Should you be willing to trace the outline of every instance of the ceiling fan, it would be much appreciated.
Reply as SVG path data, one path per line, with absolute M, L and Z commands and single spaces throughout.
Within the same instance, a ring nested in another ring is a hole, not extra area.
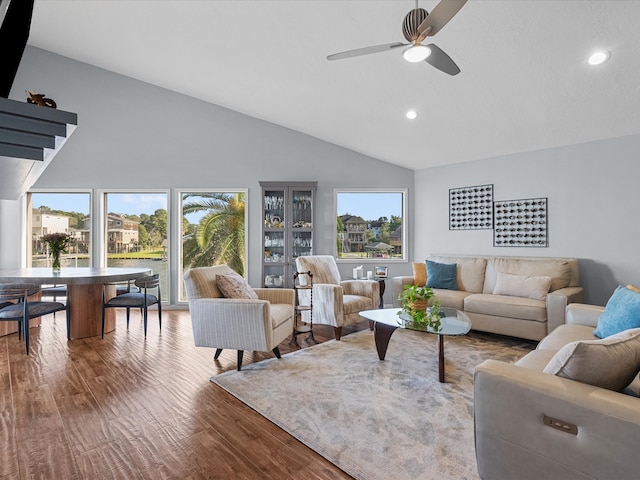
M 418 0 L 416 0 L 416 7 L 405 16 L 402 27 L 404 37 L 409 43 L 402 43 L 398 42 L 361 48 L 338 53 L 327 56 L 327 60 L 336 60 L 391 50 L 402 47 L 410 47 L 403 51 L 404 58 L 410 62 L 416 62 L 425 61 L 434 67 L 450 75 L 457 75 L 461 71 L 454 61 L 442 50 L 434 44 L 422 45 L 423 41 L 428 37 L 433 36 L 441 30 L 455 15 L 468 0 L 441 0 L 434 8 L 430 15 L 424 8 L 418 8 Z

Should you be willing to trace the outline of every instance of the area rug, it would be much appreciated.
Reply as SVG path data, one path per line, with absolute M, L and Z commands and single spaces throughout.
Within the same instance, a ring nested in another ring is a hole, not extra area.
M 391 337 L 385 361 L 378 360 L 372 331 L 362 331 L 286 355 L 245 366 L 241 372 L 231 371 L 215 376 L 211 380 L 356 479 L 368 480 L 441 479 L 478 479 L 475 456 L 473 430 L 473 371 L 475 366 L 489 358 L 512 362 L 531 350 L 534 343 L 472 332 L 469 336 L 445 338 L 445 383 L 438 382 L 437 336 L 399 329 Z

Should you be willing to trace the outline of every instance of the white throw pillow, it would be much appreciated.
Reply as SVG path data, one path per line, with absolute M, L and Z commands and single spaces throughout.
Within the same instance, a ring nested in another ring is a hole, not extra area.
M 577 341 L 566 344 L 557 352 L 544 369 L 544 372 L 596 386 L 616 391 L 621 391 L 629 385 L 640 370 L 640 328 L 627 330 L 600 340 Z
M 496 283 L 493 294 L 498 295 L 504 295 L 544 300 L 549 291 L 552 282 L 552 278 L 548 276 L 536 276 L 520 275 L 498 272 Z
M 218 288 L 224 297 L 228 298 L 243 299 L 258 299 L 258 297 L 254 290 L 250 287 L 243 277 L 236 273 L 222 275 L 222 274 L 216 275 L 216 279 Z

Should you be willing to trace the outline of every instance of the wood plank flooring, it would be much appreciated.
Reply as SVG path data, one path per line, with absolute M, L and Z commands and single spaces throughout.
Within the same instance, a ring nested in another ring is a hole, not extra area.
M 67 342 L 64 315 L 43 317 L 42 326 L 31 329 L 31 355 L 25 355 L 23 344 L 14 334 L 0 338 L 0 479 L 297 479 L 350 479 L 348 475 L 211 382 L 209 378 L 218 373 L 236 368 L 236 352 L 225 350 L 217 361 L 213 360 L 214 349 L 194 348 L 189 313 L 185 311 L 163 311 L 163 329 L 159 332 L 156 311 L 150 313 L 148 334 L 145 341 L 140 316 L 134 311 L 128 331 L 123 313 L 118 312 L 116 331 L 106 335 L 104 341 L 97 337 Z M 244 364 L 271 358 L 271 353 L 245 352 Z M 332 337 L 332 328 L 316 326 L 316 339 L 323 342 Z M 366 321 L 344 330 L 343 335 L 369 327 Z M 283 354 L 294 350 L 288 339 L 279 346 Z M 301 335 L 299 344 L 306 346 Z

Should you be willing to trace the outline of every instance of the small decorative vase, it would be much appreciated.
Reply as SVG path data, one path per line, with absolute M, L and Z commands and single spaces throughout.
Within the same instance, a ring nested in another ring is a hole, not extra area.
M 54 272 L 59 272 L 61 269 L 60 256 L 60 252 L 61 251 L 55 250 L 53 251 L 52 252 L 52 268 Z

